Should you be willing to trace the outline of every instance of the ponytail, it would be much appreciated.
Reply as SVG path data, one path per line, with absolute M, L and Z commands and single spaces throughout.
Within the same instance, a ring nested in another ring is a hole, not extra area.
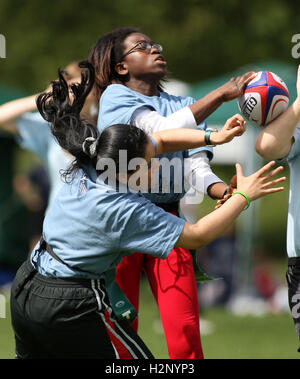
M 75 159 L 70 167 L 63 174 L 65 181 L 68 176 L 76 170 L 93 161 L 97 155 L 97 144 L 99 133 L 96 126 L 80 118 L 80 113 L 87 97 L 94 85 L 94 70 L 92 65 L 85 61 L 79 64 L 79 67 L 83 68 L 81 75 L 81 82 L 69 86 L 63 75 L 63 70 L 58 70 L 58 80 L 52 82 L 52 91 L 47 93 L 43 93 L 38 96 L 36 101 L 38 110 L 44 119 L 50 123 L 52 133 L 61 147 L 72 155 Z M 70 90 L 72 94 L 72 100 L 70 97 Z
M 70 167 L 61 174 L 63 178 L 67 183 L 73 180 L 68 177 L 79 169 L 84 169 L 84 166 L 92 164 L 95 169 L 97 165 L 97 159 L 106 158 L 112 159 L 115 162 L 117 173 L 120 167 L 119 156 L 119 150 L 127 150 L 128 161 L 136 157 L 144 157 L 148 137 L 144 131 L 132 125 L 117 124 L 105 128 L 101 135 L 96 126 L 80 118 L 80 113 L 82 109 L 86 98 L 92 89 L 94 82 L 94 70 L 92 65 L 84 60 L 79 66 L 86 69 L 82 71 L 80 84 L 71 84 L 72 98 L 70 100 L 70 89 L 60 69 L 58 75 L 58 80 L 52 82 L 52 91 L 48 93 L 43 93 L 38 96 L 36 101 L 38 109 L 44 119 L 51 124 L 51 131 L 61 147 L 68 152 L 75 158 Z

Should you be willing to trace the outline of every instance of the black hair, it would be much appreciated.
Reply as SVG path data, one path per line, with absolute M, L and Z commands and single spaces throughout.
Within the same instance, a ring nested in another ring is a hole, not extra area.
M 109 158 L 113 159 L 116 165 L 117 174 L 119 171 L 119 150 L 126 150 L 128 159 L 129 160 L 136 157 L 144 157 L 148 138 L 144 131 L 134 126 L 119 124 L 110 126 L 104 129 L 101 135 L 96 125 L 80 118 L 80 113 L 82 109 L 86 98 L 92 89 L 94 84 L 94 69 L 92 65 L 85 60 L 78 65 L 84 69 L 81 74 L 81 83 L 72 84 L 70 88 L 63 75 L 63 71 L 59 69 L 58 74 L 58 80 L 52 82 L 52 91 L 47 93 L 40 94 L 36 99 L 37 107 L 43 118 L 51 124 L 51 131 L 61 147 L 68 152 L 75 158 L 70 167 L 64 171 L 62 175 L 65 181 L 72 181 L 72 174 L 79 169 L 84 169 L 85 166 L 91 164 L 96 168 L 97 166 L 97 159 L 105 158 Z M 73 94 L 73 100 L 70 99 L 70 89 Z
M 115 69 L 115 65 L 120 62 L 124 54 L 124 41 L 126 37 L 133 33 L 143 33 L 141 30 L 130 27 L 121 27 L 99 38 L 93 47 L 89 55 L 88 61 L 92 64 L 95 70 L 95 86 L 94 91 L 98 101 L 106 87 L 116 81 L 123 84 L 126 77 L 118 74 Z M 162 79 L 158 85 L 158 90 L 163 91 L 162 82 L 166 79 Z

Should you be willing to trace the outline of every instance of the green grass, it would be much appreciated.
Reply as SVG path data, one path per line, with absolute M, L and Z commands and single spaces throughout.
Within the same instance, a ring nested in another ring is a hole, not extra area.
M 289 314 L 270 315 L 258 317 L 250 316 L 235 316 L 222 308 L 213 308 L 205 312 L 201 317 L 211 322 L 213 326 L 213 330 L 210 334 L 202 335 L 202 342 L 204 353 L 206 359 L 288 359 L 300 358 L 300 354 L 296 352 L 298 346 L 298 342 L 292 320 Z M 140 320 L 140 334 L 156 358 L 168 358 L 167 348 L 161 326 L 158 310 L 152 295 L 149 289 L 147 282 L 143 279 L 141 291 Z M 6 310 L 7 318 L 0 318 L 0 359 L 14 359 L 14 341 L 13 334 L 10 322 L 9 309 L 7 304 Z
M 206 359 L 291 359 L 300 358 L 300 354 L 296 352 L 299 345 L 292 319 L 288 313 L 273 315 L 271 314 L 264 316 L 257 317 L 253 316 L 235 316 L 223 308 L 212 308 L 200 316 L 211 322 L 214 329 L 212 334 L 202 335 L 202 345 L 204 353 Z M 140 334 L 156 358 L 168 358 L 166 343 L 160 325 L 160 319 L 156 304 L 146 282 L 143 282 L 142 291 L 140 313 Z

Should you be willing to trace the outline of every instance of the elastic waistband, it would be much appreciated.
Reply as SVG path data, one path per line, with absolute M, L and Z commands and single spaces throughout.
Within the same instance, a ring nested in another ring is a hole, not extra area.
M 91 288 L 92 279 L 76 278 L 60 278 L 48 277 L 43 275 L 36 271 L 35 275 L 34 276 L 34 280 L 36 280 L 47 285 L 48 286 L 58 287 L 62 286 L 67 287 L 86 287 Z M 21 266 L 20 270 L 24 272 L 25 273 L 31 273 L 29 272 L 32 271 L 33 264 L 28 260 Z M 100 280 L 103 281 L 103 279 Z
M 288 258 L 288 266 L 300 266 L 300 257 L 290 257 L 292 258 Z

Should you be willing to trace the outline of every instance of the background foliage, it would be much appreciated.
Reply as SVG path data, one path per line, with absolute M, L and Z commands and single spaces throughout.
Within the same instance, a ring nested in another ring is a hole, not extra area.
M 297 2 L 290 0 L 253 0 L 247 3 L 236 0 L 219 1 L 185 0 L 180 2 L 173 0 L 62 0 L 0 0 L 0 33 L 6 37 L 7 49 L 7 59 L 1 61 L 0 81 L 31 91 L 42 90 L 52 78 L 56 77 L 57 67 L 66 65 L 71 61 L 87 57 L 91 47 L 101 35 L 117 27 L 127 25 L 139 27 L 154 40 L 165 46 L 164 54 L 169 62 L 169 70 L 174 77 L 190 83 L 211 77 L 225 72 L 229 72 L 240 66 L 263 59 L 273 59 L 296 63 L 291 56 L 291 36 L 300 32 L 299 20 L 300 12 Z

